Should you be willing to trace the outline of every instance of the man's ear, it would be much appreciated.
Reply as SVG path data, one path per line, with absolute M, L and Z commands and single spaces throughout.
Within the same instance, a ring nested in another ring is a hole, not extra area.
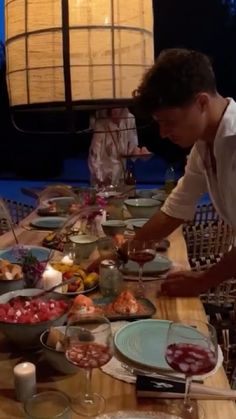
M 196 103 L 199 109 L 203 114 L 207 109 L 208 108 L 210 99 L 208 94 L 203 92 L 201 93 L 199 93 L 196 97 Z

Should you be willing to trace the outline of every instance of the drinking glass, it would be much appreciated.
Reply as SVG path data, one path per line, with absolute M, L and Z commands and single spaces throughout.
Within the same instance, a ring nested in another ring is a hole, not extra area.
M 137 263 L 138 263 L 139 267 L 138 282 L 139 280 L 139 292 L 142 296 L 144 292 L 144 286 L 142 278 L 143 278 L 143 268 L 145 264 L 146 263 L 151 261 L 154 260 L 155 256 L 156 256 L 155 241 L 151 240 L 139 240 L 133 239 L 135 240 L 130 240 L 128 243 L 128 258 L 133 261 Z
M 197 416 L 196 407 L 191 403 L 189 393 L 193 374 L 194 376 L 208 373 L 214 369 L 216 365 L 218 356 L 218 350 L 216 330 L 212 325 L 198 320 L 185 320 L 181 323 L 172 322 L 169 327 L 167 337 L 167 342 L 165 358 L 170 367 L 176 371 L 185 375 L 186 381 L 183 411 L 184 416 L 189 419 L 199 417 L 204 418 L 204 412 Z
M 67 395 L 59 391 L 55 391 L 47 391 L 40 393 L 34 395 L 27 400 L 24 404 L 24 408 L 25 414 L 27 419 L 71 419 L 72 416 L 70 406 L 70 401 Z
M 105 407 L 105 399 L 99 394 L 93 393 L 91 389 L 91 381 L 92 371 L 94 368 L 98 368 L 106 364 L 111 358 L 113 354 L 113 342 L 111 328 L 109 320 L 102 316 L 96 315 L 87 315 L 75 314 L 70 319 L 66 331 L 66 350 L 65 354 L 68 361 L 80 368 L 84 369 L 86 382 L 85 385 L 85 391 L 79 394 L 72 402 L 71 406 L 73 411 L 80 415 L 89 416 L 95 416 L 103 411 Z

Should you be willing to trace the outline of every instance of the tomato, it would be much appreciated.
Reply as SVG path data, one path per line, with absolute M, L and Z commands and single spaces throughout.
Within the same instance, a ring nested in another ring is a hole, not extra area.
M 74 273 L 70 271 L 68 271 L 64 273 L 63 276 L 63 280 L 65 281 L 73 277 Z

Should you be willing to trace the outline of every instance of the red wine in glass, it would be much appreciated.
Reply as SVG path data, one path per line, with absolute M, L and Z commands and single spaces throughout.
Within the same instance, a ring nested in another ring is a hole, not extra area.
M 97 343 L 86 343 L 80 344 L 76 343 L 72 346 L 66 351 L 66 356 L 68 361 L 81 368 L 98 368 L 106 364 L 111 359 L 112 355 L 110 348 L 106 345 Z
M 167 348 L 166 355 L 166 359 L 169 365 L 175 370 L 186 375 L 198 375 L 205 374 L 213 370 L 216 364 L 217 360 L 215 353 L 211 349 L 198 345 L 194 344 L 180 343 L 172 343 Z
M 141 240 L 135 239 L 128 242 L 128 258 L 133 261 L 139 264 L 139 271 L 138 278 L 139 284 L 138 291 L 138 295 L 142 297 L 144 294 L 144 285 L 142 279 L 143 272 L 143 268 L 144 264 L 153 260 L 154 260 L 156 254 L 155 243 L 153 240 Z
M 167 341 L 165 354 L 165 358 L 168 364 L 176 371 L 185 375 L 186 380 L 184 400 L 182 405 L 179 406 L 179 416 L 188 418 L 189 419 L 204 418 L 204 411 L 201 406 L 197 406 L 191 403 L 190 396 L 190 390 L 192 378 L 195 375 L 207 374 L 215 368 L 218 357 L 218 350 L 216 330 L 212 325 L 203 321 L 196 319 L 186 319 L 181 321 L 183 323 L 174 322 L 170 322 L 167 335 Z
M 129 259 L 135 262 L 142 266 L 146 263 L 151 261 L 154 260 L 155 256 L 155 251 L 154 251 L 151 249 L 145 249 L 143 250 L 131 250 L 129 254 Z

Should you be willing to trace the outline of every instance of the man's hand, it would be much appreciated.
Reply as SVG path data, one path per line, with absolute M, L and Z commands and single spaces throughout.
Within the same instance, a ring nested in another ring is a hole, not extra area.
M 194 297 L 206 291 L 210 287 L 205 279 L 206 277 L 205 273 L 201 272 L 185 271 L 180 271 L 178 272 L 174 272 L 169 274 L 166 278 L 162 284 L 161 289 L 161 295 L 173 297 Z

